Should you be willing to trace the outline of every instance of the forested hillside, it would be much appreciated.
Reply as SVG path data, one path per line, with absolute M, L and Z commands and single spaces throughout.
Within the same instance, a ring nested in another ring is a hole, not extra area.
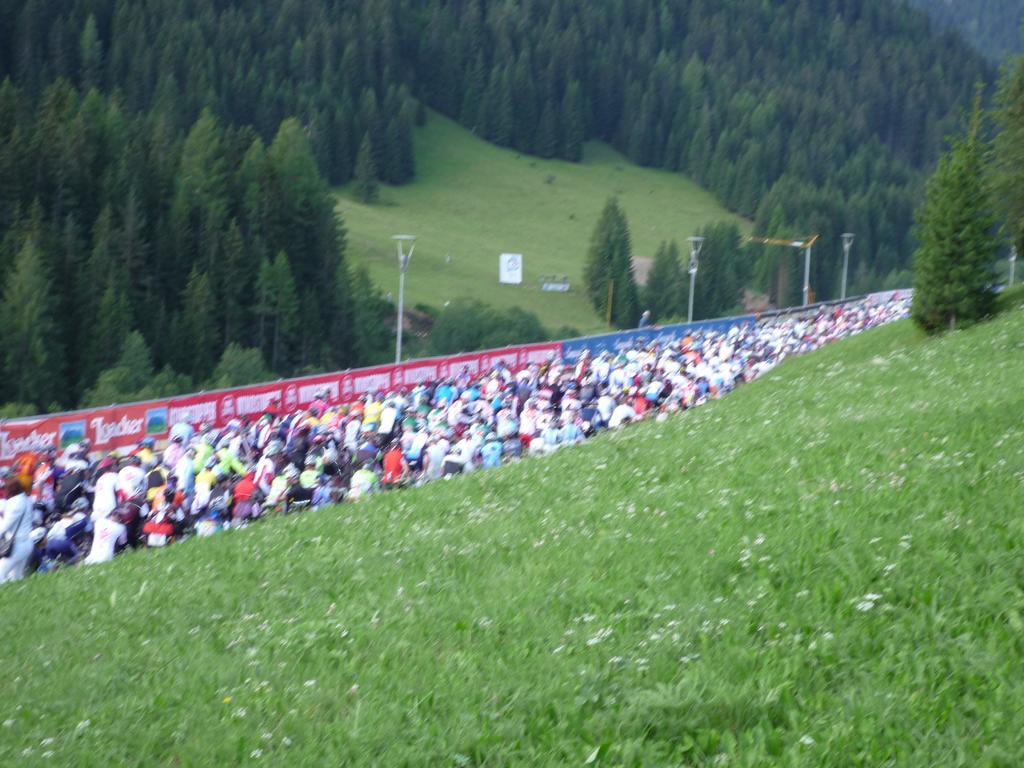
M 999 61 L 1009 54 L 1024 52 L 1024 35 L 1021 30 L 1024 23 L 1024 5 L 1018 0 L 907 0 L 913 5 L 920 7 L 931 15 L 943 26 L 956 28 L 983 53 L 994 61 Z
M 331 215 L 326 184 L 350 180 L 358 147 L 369 141 L 380 178 L 400 184 L 415 175 L 411 133 L 423 101 L 495 143 L 542 156 L 578 159 L 585 138 L 605 139 L 638 163 L 686 172 L 767 234 L 820 232 L 826 244 L 846 228 L 858 233 L 856 267 L 863 283 L 879 283 L 909 266 L 911 214 L 925 173 L 968 102 L 974 82 L 992 77 L 986 62 L 953 35 L 932 36 L 925 18 L 887 0 L 676 0 L 516 2 L 433 0 L 236 2 L 196 0 L 72 0 L 65 4 L 12 0 L 0 6 L 0 76 L 9 78 L 0 95 L 0 267 L 7 276 L 5 342 L 34 334 L 6 356 L 0 398 L 66 405 L 74 403 L 118 353 L 123 329 L 141 330 L 158 368 L 165 364 L 202 382 L 229 343 L 258 347 L 277 373 L 356 362 L 361 351 L 347 330 L 362 298 L 349 296 L 341 225 Z M 762 282 L 780 303 L 795 299 L 799 281 L 773 278 L 797 267 L 793 254 L 766 251 L 758 267 Z M 835 253 L 814 261 L 819 296 L 833 295 L 838 284 Z M 31 317 L 15 298 L 35 295 Z M 40 371 L 38 383 L 25 381 L 27 369 Z

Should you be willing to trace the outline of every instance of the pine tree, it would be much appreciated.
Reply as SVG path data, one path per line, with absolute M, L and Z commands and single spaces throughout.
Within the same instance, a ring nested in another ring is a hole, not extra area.
M 103 56 L 101 43 L 98 34 L 96 20 L 94 14 L 89 14 L 80 37 L 79 46 L 79 52 L 81 67 L 81 84 L 83 92 L 101 87 L 102 60 Z
M 215 307 L 209 277 L 193 267 L 186 284 L 184 293 L 181 328 L 182 335 L 178 340 L 179 361 L 176 369 L 189 374 L 198 380 L 203 380 L 209 375 L 216 361 L 218 352 L 221 348 L 214 312 Z
M 940 159 L 938 168 L 928 183 L 924 202 L 918 211 L 916 232 L 920 245 L 914 257 L 914 294 L 911 313 L 916 323 L 928 332 L 936 332 L 981 319 L 991 311 L 994 296 L 989 288 L 993 280 L 992 268 L 998 246 L 994 231 L 996 220 L 992 212 L 993 204 L 985 183 L 984 146 L 980 137 L 981 115 L 979 98 L 976 102 L 967 137 L 954 140 L 951 150 Z
M 625 216 L 614 197 L 607 201 L 593 232 L 584 268 L 584 281 L 588 296 L 601 318 L 608 317 L 609 292 L 612 296 L 611 324 L 621 327 L 631 327 L 638 319 L 637 307 L 638 303 L 636 287 L 632 269 L 631 243 L 629 231 Z
M 680 263 L 678 246 L 674 240 L 669 244 L 661 242 L 654 257 L 647 279 L 643 307 L 651 312 L 655 320 L 664 321 L 681 313 L 680 300 L 684 291 L 684 273 Z
M 633 268 L 628 227 L 623 238 L 627 247 L 615 249 L 612 265 L 612 274 L 614 281 L 612 323 L 620 328 L 628 328 L 635 327 L 640 318 L 639 298 Z M 626 227 L 624 216 L 621 224 Z
M 553 102 L 547 101 L 544 106 L 539 124 L 535 148 L 538 155 L 543 158 L 552 158 L 556 156 L 559 147 L 557 117 Z
M 265 382 L 274 377 L 268 369 L 261 353 L 258 349 L 250 348 L 244 348 L 235 343 L 230 343 L 224 351 L 210 378 L 208 385 L 210 389 L 218 389 Z
M 272 370 L 279 373 L 287 372 L 298 357 L 297 343 L 299 326 L 300 306 L 291 269 L 287 255 L 281 250 L 272 261 L 266 259 L 261 266 L 256 288 L 257 302 L 255 310 L 258 321 L 260 347 Z
M 995 117 L 999 130 L 994 142 L 992 179 L 995 199 L 1006 220 L 1005 226 L 1012 242 L 1020 255 L 1024 256 L 1024 57 L 1020 57 L 1012 68 L 1007 69 L 1000 82 Z
M 368 132 L 362 141 L 356 161 L 354 191 L 357 199 L 366 204 L 376 202 L 378 198 L 378 177 L 376 165 L 374 159 L 373 146 Z
M 584 108 L 579 83 L 574 80 L 567 87 L 562 106 L 563 144 L 562 157 L 573 162 L 578 162 L 582 159 L 583 145 L 585 134 L 585 119 Z
M 42 253 L 34 240 L 26 240 L 18 254 L 4 290 L 0 310 L 0 359 L 3 365 L 2 385 L 6 399 L 46 407 L 55 401 L 60 401 L 64 393 L 61 387 L 63 356 L 61 342 L 52 313 L 54 295 Z
M 121 344 L 133 327 L 132 313 L 123 284 L 112 274 L 100 301 L 98 319 L 89 336 L 89 353 L 83 361 L 84 370 L 80 373 L 87 384 L 91 384 L 101 371 L 112 366 L 121 354 Z
M 355 345 L 359 364 L 366 365 L 384 362 L 392 358 L 394 339 L 394 330 L 393 326 L 394 306 L 384 298 L 380 291 L 373 284 L 365 266 L 361 265 L 354 270 L 352 281 L 352 292 L 354 304 Z
M 240 342 L 247 336 L 248 303 L 253 279 L 251 268 L 246 258 L 247 254 L 243 237 L 236 221 L 232 220 L 224 237 L 223 247 L 222 284 L 219 291 L 223 304 L 223 336 L 225 343 Z

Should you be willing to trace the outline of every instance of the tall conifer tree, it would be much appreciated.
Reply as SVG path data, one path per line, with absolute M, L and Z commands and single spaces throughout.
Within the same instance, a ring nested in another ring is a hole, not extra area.
M 958 324 L 979 320 L 991 311 L 993 300 L 991 289 L 993 278 L 992 269 L 998 245 L 994 232 L 996 220 L 992 212 L 993 204 L 985 179 L 985 149 L 981 137 L 980 97 L 976 101 L 970 127 L 966 137 L 954 140 L 952 149 L 940 159 L 938 168 L 927 185 L 926 198 L 917 215 L 917 233 L 920 243 L 914 259 L 914 294 L 911 314 L 918 325 L 930 332 L 956 328 Z

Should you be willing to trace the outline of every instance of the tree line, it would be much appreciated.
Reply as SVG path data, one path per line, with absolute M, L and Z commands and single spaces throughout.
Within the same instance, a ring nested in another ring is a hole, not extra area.
M 702 238 L 696 280 L 689 274 L 690 246 L 684 242 L 685 253 L 675 241 L 661 243 L 653 256 L 645 285 L 641 287 L 637 284 L 630 231 L 626 213 L 615 198 L 609 198 L 593 231 L 585 262 L 584 278 L 585 290 L 596 312 L 613 326 L 621 328 L 635 328 L 643 311 L 649 311 L 654 322 L 664 323 L 688 319 L 690 283 L 694 281 L 693 320 L 699 320 L 737 314 L 743 310 L 740 294 L 755 280 L 754 263 L 745 249 L 742 234 L 735 222 L 716 222 L 703 226 L 695 236 Z
M 1006 253 L 1008 245 L 1024 255 L 1024 57 L 1017 57 L 1003 71 L 992 107 L 986 111 L 982 109 L 982 90 L 980 86 L 966 131 L 951 140 L 951 144 L 928 183 L 926 196 L 917 213 L 916 230 L 920 245 L 915 255 L 913 318 L 927 332 L 950 330 L 988 318 L 995 307 L 996 289 L 1008 283 L 1009 271 L 1001 274 L 999 256 Z
M 933 17 L 941 27 L 957 29 L 986 56 L 997 63 L 1010 54 L 1024 53 L 1024 37 L 1021 33 L 1021 28 L 1024 23 L 1024 6 L 1017 0 L 975 0 L 958 3 L 947 0 L 908 0 L 911 4 L 920 8 Z
M 119 100 L 92 89 L 83 94 L 66 81 L 57 81 L 41 94 L 37 106 L 7 79 L 0 87 L 0 272 L 7 278 L 0 306 L 0 342 L 4 346 L 0 399 L 44 407 L 71 407 L 120 359 L 127 337 L 136 331 L 157 369 L 166 368 L 166 390 L 208 382 L 224 352 L 231 347 L 257 349 L 272 372 L 283 374 L 356 365 L 368 353 L 353 329 L 387 312 L 366 280 L 354 295 L 353 276 L 345 259 L 345 233 L 303 127 L 294 118 L 283 121 L 267 145 L 252 128 L 225 125 L 205 109 L 185 134 L 178 134 L 161 115 L 128 113 Z
M 526 0 L 299 0 L 208 3 L 201 0 L 72 0 L 62 4 L 13 0 L 0 6 L 0 262 L 10 296 L 28 289 L 53 297 L 40 319 L 25 314 L 7 328 L 53 327 L 45 343 L 22 346 L 44 374 L 25 385 L 28 365 L 5 364 L 0 397 L 63 406 L 74 404 L 116 360 L 128 331 L 140 333 L 156 366 L 204 383 L 229 345 L 258 349 L 275 374 L 360 362 L 375 353 L 367 345 L 383 303 L 352 288 L 357 278 L 344 262 L 344 227 L 333 213 L 328 185 L 349 182 L 361 167 L 360 194 L 372 199 L 375 180 L 401 184 L 415 176 L 412 131 L 427 105 L 455 118 L 491 142 L 541 156 L 579 160 L 586 139 L 606 140 L 638 163 L 686 172 L 769 235 L 819 232 L 826 243 L 846 229 L 858 233 L 854 267 L 866 286 L 901 278 L 914 247 L 909 227 L 923 180 L 977 80 L 991 80 L 990 66 L 956 37 L 932 35 L 923 17 L 887 0 L 635 0 Z M 791 254 L 765 251 L 752 271 L 782 304 L 798 295 L 799 283 L 777 277 L 793 269 Z M 836 293 L 838 259 L 815 259 L 813 281 L 822 297 Z

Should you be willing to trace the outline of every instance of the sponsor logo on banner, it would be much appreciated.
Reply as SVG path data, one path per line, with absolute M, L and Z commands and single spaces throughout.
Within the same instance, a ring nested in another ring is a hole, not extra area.
M 236 413 L 238 417 L 246 416 L 266 411 L 271 402 L 276 400 L 280 402 L 281 390 L 271 390 L 273 391 L 256 394 L 239 395 L 236 399 Z
M 501 352 L 483 356 L 481 360 L 481 370 L 486 371 L 503 362 L 508 366 L 513 367 L 517 365 L 519 353 L 515 351 Z
M 284 396 L 284 406 L 285 412 L 291 412 L 297 409 L 299 402 L 298 388 L 294 385 L 290 385 L 285 389 Z
M 388 370 L 388 372 L 359 375 L 354 376 L 353 383 L 355 393 L 360 394 L 390 389 L 391 383 L 391 374 Z
M 171 407 L 168 412 L 169 420 L 172 424 L 182 423 L 197 424 L 205 422 L 212 423 L 217 421 L 217 403 L 214 399 L 186 406 Z
M 342 380 L 342 397 L 347 398 L 353 395 L 353 382 L 351 376 L 346 375 Z
M 298 402 L 305 403 L 311 402 L 316 399 L 316 395 L 323 391 L 327 392 L 327 398 L 328 403 L 336 401 L 339 397 L 339 386 L 337 381 L 323 382 L 313 384 L 309 384 L 299 387 L 298 394 Z
M 525 366 L 536 363 L 543 363 L 548 361 L 556 350 L 553 348 L 542 348 L 540 349 L 529 349 L 520 351 L 518 357 L 518 366 Z
M 450 374 L 457 377 L 465 373 L 470 375 L 474 375 L 478 373 L 480 369 L 480 357 L 474 357 L 469 359 L 463 358 L 450 361 L 448 367 Z
M 34 429 L 28 434 L 20 436 L 12 435 L 8 430 L 0 430 L 0 460 L 9 462 L 15 459 L 21 454 L 29 451 L 34 452 L 42 451 L 57 446 L 57 432 L 39 432 Z
M 146 415 L 146 434 L 152 436 L 164 434 L 168 428 L 168 408 L 155 408 L 147 410 Z
M 122 416 L 119 420 L 112 422 L 106 421 L 101 415 L 92 419 L 90 423 L 95 435 L 95 444 L 99 446 L 106 445 L 117 438 L 130 437 L 142 434 L 144 426 L 144 419 L 130 419 L 126 416 Z
M 59 424 L 59 445 L 61 449 L 66 448 L 74 443 L 78 443 L 85 439 L 86 435 L 86 425 L 84 421 L 77 421 Z
M 235 400 L 233 396 L 224 396 L 220 402 L 220 420 L 223 422 L 227 422 L 235 417 Z
M 405 385 L 414 385 L 432 381 L 438 378 L 439 373 L 437 365 L 429 365 L 415 366 L 409 365 L 404 370 L 403 376 Z M 396 386 L 403 383 L 396 378 Z

